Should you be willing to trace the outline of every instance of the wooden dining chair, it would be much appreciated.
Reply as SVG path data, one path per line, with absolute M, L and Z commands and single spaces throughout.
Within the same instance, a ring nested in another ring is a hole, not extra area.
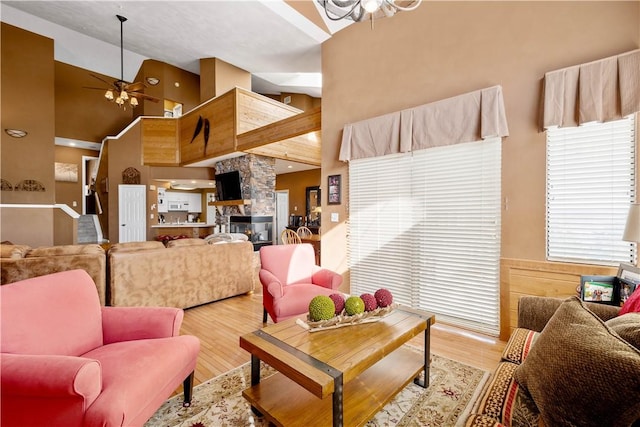
M 285 229 L 281 234 L 281 240 L 283 244 L 298 244 L 302 243 L 302 242 L 299 235 L 295 232 L 294 231 L 289 229 Z
M 298 236 L 302 238 L 309 237 L 313 234 L 309 228 L 305 226 L 302 226 L 297 228 L 296 233 Z

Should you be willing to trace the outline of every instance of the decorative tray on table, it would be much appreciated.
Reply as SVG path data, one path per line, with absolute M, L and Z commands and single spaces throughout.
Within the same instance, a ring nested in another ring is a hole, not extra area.
M 315 321 L 311 321 L 308 315 L 306 319 L 297 319 L 296 323 L 310 332 L 313 332 L 338 328 L 348 326 L 350 326 L 379 321 L 380 320 L 393 311 L 397 304 L 392 304 L 388 306 L 376 308 L 375 310 L 370 311 L 366 311 L 362 313 L 353 315 L 341 314 L 327 320 Z

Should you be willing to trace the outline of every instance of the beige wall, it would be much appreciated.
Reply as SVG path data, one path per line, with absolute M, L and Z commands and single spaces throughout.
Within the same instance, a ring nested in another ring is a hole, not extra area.
M 285 190 L 289 190 L 289 214 L 305 216 L 306 208 L 306 188 L 313 186 L 321 186 L 321 173 L 320 169 L 311 169 L 313 170 L 276 175 L 276 191 Z M 325 197 L 322 192 L 320 196 Z
M 1 178 L 10 182 L 14 186 L 24 180 L 36 180 L 44 186 L 45 191 L 2 191 L 0 195 L 0 203 L 29 204 L 53 204 L 55 199 L 54 164 L 53 166 L 55 121 L 54 112 L 54 51 L 53 40 L 17 28 L 2 22 L 1 27 L 1 94 L 0 169 Z M 2 208 L 0 214 L 0 240 L 7 240 L 17 243 L 53 244 L 53 211 L 48 209 L 28 209 Z M 3 131 L 8 128 L 20 129 L 29 132 L 26 137 L 18 139 L 10 137 Z M 15 227 L 16 222 L 29 224 L 29 227 Z
M 502 85 L 510 136 L 504 140 L 502 153 L 503 199 L 502 222 L 502 257 L 518 259 L 545 260 L 545 135 L 537 130 L 538 106 L 540 98 L 540 82 L 545 72 L 633 50 L 640 46 L 640 2 L 430 2 L 425 2 L 415 11 L 376 21 L 374 30 L 368 23 L 355 24 L 336 34 L 323 45 L 322 183 L 331 174 L 343 174 L 343 204 L 329 207 L 323 197 L 323 266 L 344 272 L 348 283 L 346 255 L 346 221 L 348 214 L 348 166 L 337 160 L 340 146 L 341 130 L 344 124 L 435 101 L 493 85 Z M 328 222 L 332 211 L 339 214 L 339 223 Z
M 136 76 L 135 82 L 144 82 L 147 86 L 143 92 L 160 100 L 156 102 L 148 100 L 141 102 L 140 106 L 134 110 L 134 118 L 141 115 L 148 116 L 158 116 L 162 117 L 164 114 L 164 100 L 169 100 L 174 102 L 183 104 L 183 114 L 199 105 L 199 91 L 200 79 L 198 75 L 165 63 L 155 60 L 148 59 L 144 61 Z M 159 79 L 159 83 L 155 86 L 150 85 L 144 80 L 148 77 L 154 77 Z
M 211 99 L 221 95 L 236 87 L 240 87 L 250 91 L 252 87 L 251 80 L 251 73 L 217 58 L 205 58 L 200 60 L 200 102 L 203 103 Z
M 93 74 L 108 82 L 116 80 L 115 78 L 94 73 L 84 69 L 55 61 L 55 136 L 60 137 L 100 143 L 105 136 L 116 135 L 132 121 L 132 108 L 121 109 L 114 103 L 107 102 L 104 96 L 105 90 L 90 89 L 86 87 L 109 88 L 107 84 L 90 76 Z
M 304 94 L 287 93 L 283 93 L 279 96 L 273 98 L 283 103 L 285 102 L 285 98 L 289 97 L 290 101 L 288 105 L 299 109 L 303 111 L 308 111 L 314 108 L 321 106 L 321 99 L 317 98 Z
M 71 164 L 75 164 L 78 169 L 78 178 L 77 182 L 59 181 L 55 181 L 55 187 L 56 203 L 68 205 L 71 209 L 75 210 L 78 214 L 83 214 L 82 208 L 84 195 L 82 186 L 84 182 L 82 174 L 83 170 L 83 156 L 98 158 L 99 152 L 94 151 L 61 146 L 57 146 L 55 150 L 55 162 Z M 74 201 L 76 204 L 75 208 L 73 205 Z

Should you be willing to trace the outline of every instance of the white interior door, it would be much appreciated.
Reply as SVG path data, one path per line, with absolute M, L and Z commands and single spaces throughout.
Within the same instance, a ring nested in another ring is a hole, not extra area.
M 274 237 L 274 242 L 278 244 L 282 244 L 280 237 L 281 234 L 288 224 L 289 210 L 289 190 L 282 190 L 280 191 L 276 191 L 276 213 L 275 226 L 276 234 Z
M 146 185 L 118 185 L 119 215 L 119 243 L 142 241 L 146 240 Z

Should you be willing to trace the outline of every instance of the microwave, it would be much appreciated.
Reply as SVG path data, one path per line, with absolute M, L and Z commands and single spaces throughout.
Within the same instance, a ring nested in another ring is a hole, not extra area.
M 168 210 L 171 211 L 187 211 L 188 209 L 188 204 L 180 202 L 168 202 Z

